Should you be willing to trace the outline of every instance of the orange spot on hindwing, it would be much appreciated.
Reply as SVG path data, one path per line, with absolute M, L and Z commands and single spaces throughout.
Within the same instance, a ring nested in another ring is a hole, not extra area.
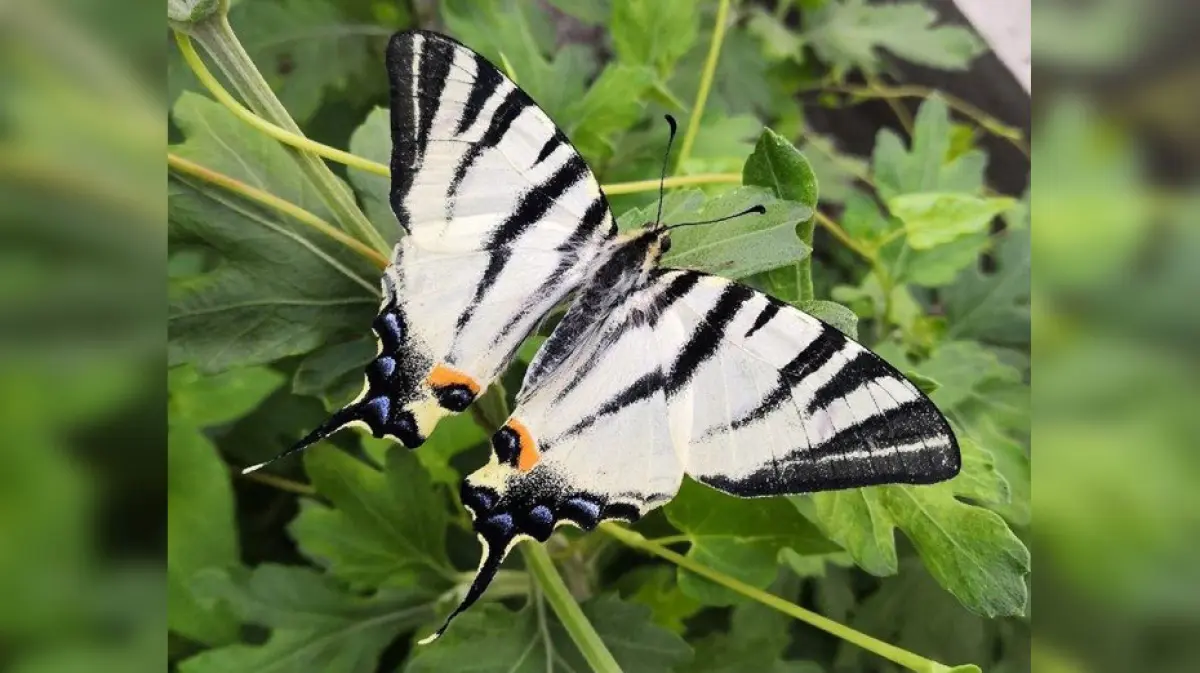
M 426 383 L 434 389 L 445 388 L 457 385 L 465 386 L 474 396 L 480 392 L 480 385 L 471 377 L 465 373 L 444 364 L 438 363 L 430 372 L 426 379 Z
M 460 371 L 443 364 L 438 364 L 431 371 L 426 380 L 433 392 L 439 406 L 448 411 L 458 413 L 466 410 L 475 399 L 480 391 L 480 386 L 472 377 Z
M 517 418 L 511 418 L 507 424 L 516 434 L 518 439 L 517 469 L 522 472 L 526 472 L 532 469 L 540 460 L 540 453 L 528 429 Z

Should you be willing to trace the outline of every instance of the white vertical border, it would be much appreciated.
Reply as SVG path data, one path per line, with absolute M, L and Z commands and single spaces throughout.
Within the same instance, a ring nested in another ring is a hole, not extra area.
M 958 8 L 1011 72 L 1027 93 L 1031 94 L 1031 0 L 954 0 Z

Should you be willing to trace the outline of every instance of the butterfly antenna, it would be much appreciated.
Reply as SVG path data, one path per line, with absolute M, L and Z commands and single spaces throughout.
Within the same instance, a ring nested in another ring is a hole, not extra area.
M 660 225 L 662 221 L 665 191 L 665 179 L 668 168 L 671 148 L 677 132 L 677 123 L 674 117 L 669 114 L 663 115 L 670 127 L 669 137 L 664 156 L 660 179 L 660 195 L 655 224 Z
M 671 225 L 665 228 L 668 230 L 680 227 L 698 225 L 710 224 L 722 222 L 746 215 L 751 214 L 763 215 L 767 211 L 763 205 L 759 204 L 746 209 L 740 212 L 730 215 L 715 219 L 703 221 L 688 222 Z

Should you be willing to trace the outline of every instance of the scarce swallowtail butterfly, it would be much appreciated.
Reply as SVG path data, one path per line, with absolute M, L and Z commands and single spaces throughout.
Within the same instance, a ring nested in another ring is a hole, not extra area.
M 379 343 L 361 394 L 286 453 L 301 450 L 346 425 L 358 424 L 416 449 L 441 418 L 464 410 L 506 369 L 520 345 L 553 307 L 574 295 L 567 312 L 530 363 L 510 417 L 493 437 L 491 460 L 462 483 L 461 495 L 484 549 L 481 564 L 467 595 L 429 642 L 483 594 L 510 549 L 523 538 L 544 541 L 563 523 L 590 530 L 606 519 L 632 522 L 674 497 L 685 474 L 726 493 L 746 497 L 801 493 L 888 483 L 924 484 L 952 478 L 960 469 L 959 448 L 950 427 L 931 401 L 896 369 L 834 328 L 781 301 L 738 283 L 697 271 L 658 266 L 670 243 L 670 228 L 658 221 L 621 236 L 598 181 L 564 134 L 530 97 L 483 57 L 447 36 L 410 30 L 393 36 L 387 51 L 393 143 L 391 205 L 406 233 L 383 276 L 381 309 L 372 326 Z

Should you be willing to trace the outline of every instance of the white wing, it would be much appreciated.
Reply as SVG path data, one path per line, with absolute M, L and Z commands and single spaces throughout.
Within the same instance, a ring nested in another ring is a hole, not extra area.
M 505 369 L 521 343 L 551 308 L 582 282 L 602 247 L 615 236 L 615 222 L 598 182 L 564 135 L 534 102 L 484 58 L 448 37 L 425 31 L 406 31 L 393 36 L 387 49 L 393 143 L 391 205 L 407 235 L 398 245 L 382 280 L 384 299 L 373 327 L 380 343 L 377 357 L 368 367 L 366 384 L 359 397 L 286 452 L 298 451 L 348 424 L 363 423 L 377 436 L 391 436 L 414 448 L 424 442 L 442 416 L 464 410 Z
M 684 473 L 672 441 L 660 362 L 654 348 L 651 296 L 632 287 L 641 271 L 635 267 L 611 280 L 601 271 L 590 281 L 538 355 L 543 366 L 531 365 L 512 415 L 494 437 L 492 461 L 463 481 L 462 500 L 471 512 L 484 551 L 478 574 L 462 603 L 426 642 L 440 635 L 453 618 L 481 596 L 513 544 L 526 537 L 544 542 L 558 525 L 571 524 L 589 531 L 607 518 L 632 521 L 675 496 Z
M 667 270 L 658 277 L 661 312 L 656 336 L 664 364 L 665 388 L 685 470 L 696 479 L 734 495 L 752 496 L 807 492 L 888 483 L 929 483 L 953 477 L 961 467 L 958 447 L 950 427 L 932 402 L 890 364 L 829 326 L 795 308 L 735 282 L 693 271 Z

